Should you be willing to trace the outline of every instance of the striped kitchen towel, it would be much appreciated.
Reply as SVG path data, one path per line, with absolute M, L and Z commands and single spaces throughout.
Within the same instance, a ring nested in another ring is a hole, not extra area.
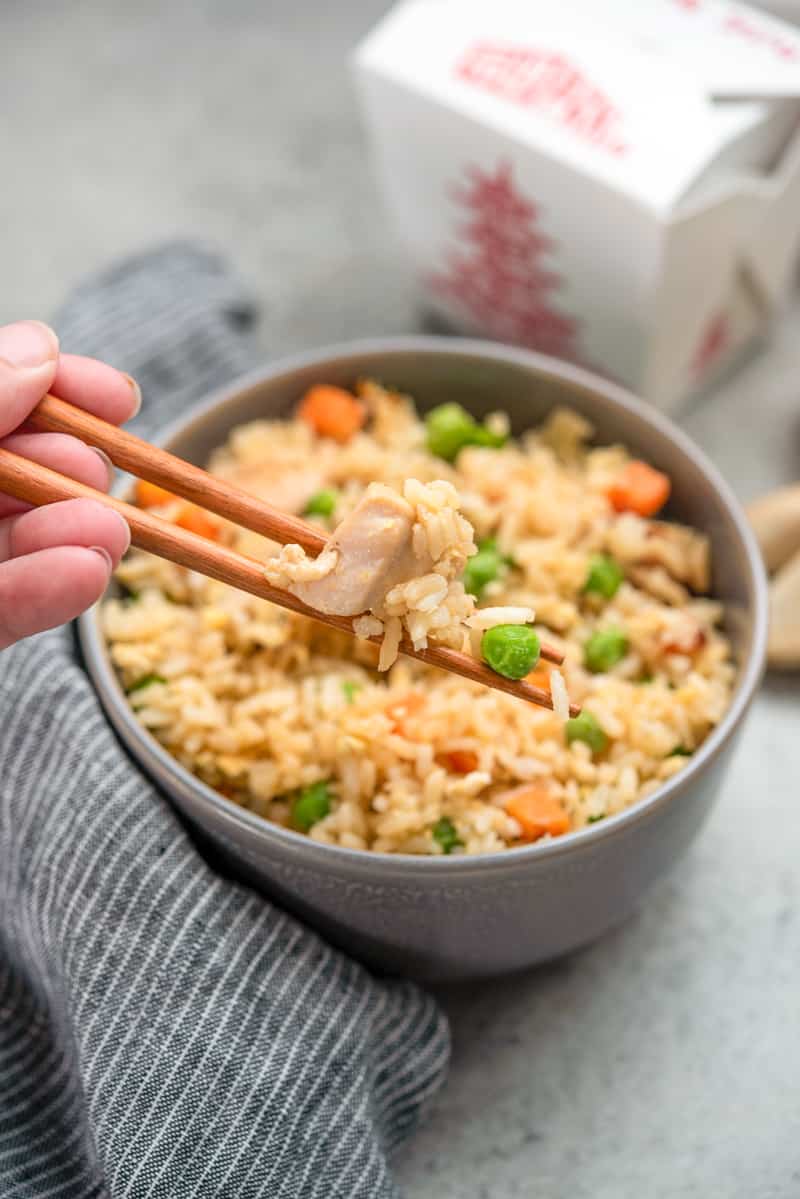
M 8 1199 L 225 1196 L 231 1199 L 380 1199 L 398 1194 L 386 1162 L 443 1081 L 448 1057 L 448 1026 L 434 1002 L 412 984 L 378 980 L 262 897 L 216 873 L 164 798 L 126 755 L 108 726 L 77 655 L 73 631 L 65 628 L 33 638 L 0 655 L 0 1195 Z M 138 377 L 146 397 L 138 427 L 150 430 L 252 363 L 247 337 L 253 306 L 215 256 L 181 243 L 130 261 L 83 286 L 56 322 L 65 348 L 106 358 Z

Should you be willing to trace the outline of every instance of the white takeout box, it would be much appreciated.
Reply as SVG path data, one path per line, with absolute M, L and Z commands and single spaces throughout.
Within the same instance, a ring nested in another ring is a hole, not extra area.
M 419 277 L 426 305 L 463 332 L 485 334 L 585 364 L 623 382 L 668 410 L 723 369 L 746 346 L 765 333 L 793 280 L 800 240 L 800 31 L 748 6 L 717 0 L 526 0 L 407 0 L 392 10 L 355 52 L 356 77 L 386 202 Z

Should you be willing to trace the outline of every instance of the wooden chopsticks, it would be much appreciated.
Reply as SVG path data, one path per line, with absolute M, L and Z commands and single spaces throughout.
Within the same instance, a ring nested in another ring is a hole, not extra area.
M 104 451 L 115 465 L 142 479 L 162 487 L 234 523 L 283 544 L 296 543 L 312 554 L 318 554 L 325 544 L 326 537 L 311 524 L 276 509 L 199 468 L 81 409 L 48 395 L 35 407 L 28 422 L 41 431 L 68 433 L 86 443 Z
M 30 504 L 39 505 L 72 498 L 90 498 L 110 506 L 122 515 L 130 527 L 132 545 L 353 635 L 352 618 L 331 616 L 307 607 L 289 591 L 275 587 L 266 580 L 261 563 L 220 544 L 183 529 L 151 513 L 96 490 L 13 453 L 0 449 L 0 490 Z M 279 511 L 165 451 L 52 396 L 47 396 L 31 414 L 30 423 L 37 429 L 68 433 L 104 451 L 117 466 L 195 503 L 228 520 L 284 544 L 294 542 L 317 554 L 327 540 L 318 530 L 295 517 Z M 469 656 L 437 645 L 416 651 L 405 639 L 399 647 L 404 654 L 546 708 L 553 708 L 550 693 L 525 682 L 505 678 Z M 564 657 L 553 647 L 542 645 L 541 657 L 560 665 Z M 571 704 L 571 716 L 581 709 Z M 379 644 L 379 636 L 369 639 Z

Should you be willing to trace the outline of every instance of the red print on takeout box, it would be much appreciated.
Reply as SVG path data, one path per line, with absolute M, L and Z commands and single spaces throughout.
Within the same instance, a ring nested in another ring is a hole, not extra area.
M 479 42 L 470 46 L 455 68 L 459 77 L 475 86 L 519 104 L 549 113 L 577 136 L 614 154 L 623 154 L 626 148 L 620 132 L 621 117 L 618 108 L 565 55 L 544 49 L 525 48 L 493 42 Z
M 719 0 L 560 0 L 558 7 L 541 0 L 409 0 L 397 6 L 358 49 L 354 65 L 376 165 L 393 221 L 416 269 L 424 302 L 459 330 L 528 346 L 602 370 L 668 410 L 719 372 L 765 331 L 789 289 L 800 247 L 800 35 L 792 28 L 746 6 Z
M 562 281 L 557 273 L 542 264 L 555 257 L 556 245 L 539 231 L 539 216 L 536 205 L 518 192 L 508 162 L 487 173 L 476 167 L 468 168 L 461 186 L 453 189 L 453 203 L 460 205 L 465 218 L 459 228 L 455 247 L 446 254 L 442 269 L 426 277 L 432 296 L 454 306 L 483 331 L 498 340 L 525 345 L 536 343 L 538 349 L 564 359 L 578 358 L 577 322 L 557 308 L 557 292 Z

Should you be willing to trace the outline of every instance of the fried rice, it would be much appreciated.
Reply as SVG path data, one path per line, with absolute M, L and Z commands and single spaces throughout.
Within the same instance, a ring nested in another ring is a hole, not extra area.
M 499 413 L 486 422 L 497 434 L 494 445 L 466 445 L 451 462 L 430 452 L 426 429 L 411 400 L 368 381 L 357 388 L 367 422 L 343 442 L 320 434 L 307 420 L 259 421 L 235 429 L 208 465 L 211 472 L 289 511 L 304 513 L 316 494 L 336 495 L 332 513 L 311 518 L 332 534 L 374 483 L 394 490 L 412 509 L 432 568 L 390 589 L 378 609 L 353 617 L 356 634 L 382 636 L 380 648 L 139 551 L 130 552 L 116 573 L 125 595 L 104 602 L 102 618 L 111 656 L 139 720 L 178 761 L 225 796 L 267 820 L 304 832 L 315 841 L 355 849 L 411 854 L 484 853 L 556 836 L 624 810 L 678 772 L 723 716 L 730 700 L 735 671 L 720 604 L 710 598 L 709 541 L 697 531 L 615 507 L 608 496 L 632 457 L 622 446 L 593 447 L 591 427 L 571 410 L 555 410 L 544 425 L 500 446 L 508 424 Z M 402 633 L 420 647 L 430 640 L 479 652 L 482 631 L 496 623 L 531 622 L 566 657 L 559 672 L 539 663 L 529 680 L 551 691 L 555 711 L 544 710 L 396 655 Z M 211 535 L 264 562 L 267 576 L 284 584 L 316 569 L 314 561 L 224 522 L 215 522 Z M 496 576 L 469 593 L 463 566 L 489 538 L 498 564 Z M 618 659 L 603 670 L 589 664 L 587 646 L 596 633 L 621 629 Z M 586 586 L 598 556 L 613 562 L 620 580 L 610 596 Z M 569 699 L 581 704 L 601 731 L 602 745 L 565 724 Z M 560 815 L 556 821 L 529 818 L 528 798 L 538 796 Z M 163 492 L 158 512 L 180 522 L 181 502 Z

